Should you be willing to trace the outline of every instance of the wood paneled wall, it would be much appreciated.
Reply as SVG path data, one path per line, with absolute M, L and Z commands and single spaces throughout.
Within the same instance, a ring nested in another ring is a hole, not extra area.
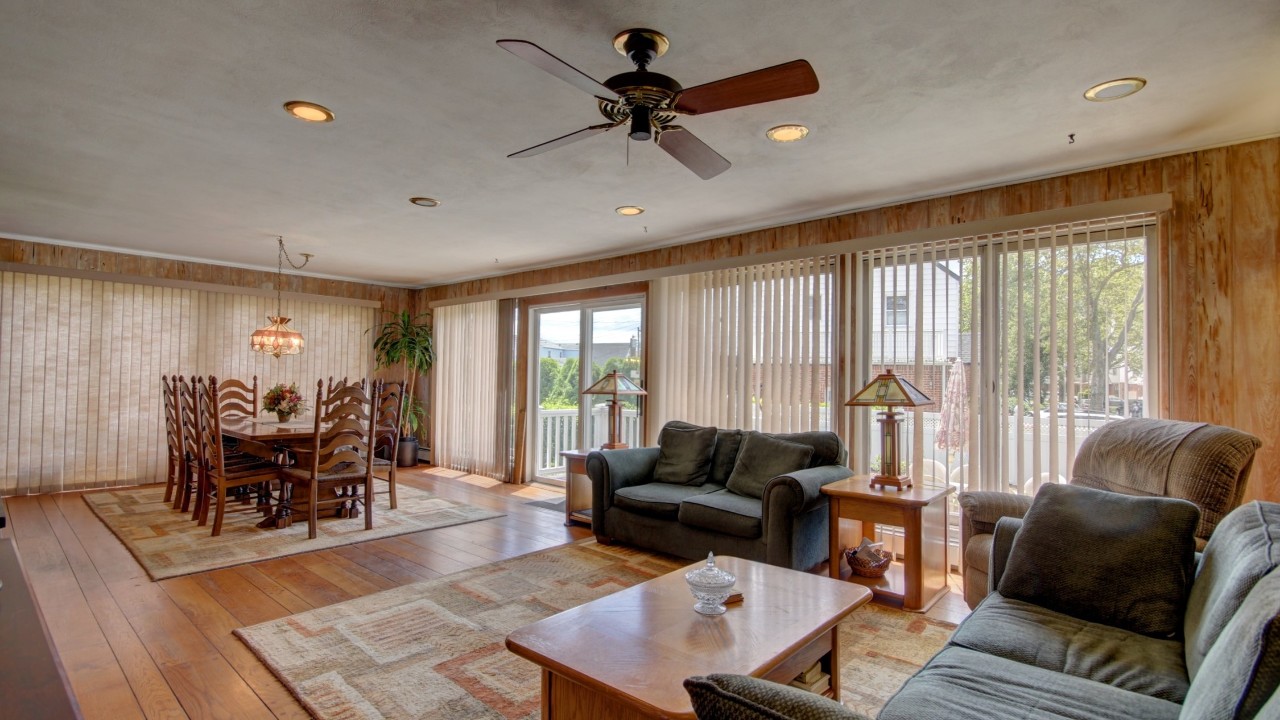
M 551 284 L 595 278 L 606 284 L 610 275 L 942 226 L 1168 192 L 1174 204 L 1164 230 L 1167 258 L 1158 258 L 1159 284 L 1166 300 L 1159 343 L 1167 364 L 1160 374 L 1170 417 L 1226 424 L 1254 433 L 1265 442 L 1254 466 L 1247 497 L 1280 501 L 1280 256 L 1280 138 L 1258 141 L 913 202 L 655 250 L 431 288 L 416 293 L 415 304 L 421 311 L 437 300 L 535 288 Z
M 119 252 L 85 249 L 0 237 L 0 261 L 31 266 L 30 272 L 40 272 L 39 268 L 91 271 L 143 278 L 207 283 L 232 287 L 275 290 L 276 273 L 210 264 L 148 257 Z M 384 310 L 398 311 L 410 307 L 413 299 L 413 291 L 403 288 L 309 277 L 285 273 L 283 292 L 301 293 L 381 302 Z

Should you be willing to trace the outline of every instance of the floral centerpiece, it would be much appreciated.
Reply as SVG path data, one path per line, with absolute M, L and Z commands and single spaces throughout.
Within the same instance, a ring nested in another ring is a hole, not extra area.
M 286 386 L 282 384 L 277 384 L 266 391 L 263 397 L 263 412 L 276 412 L 279 422 L 287 422 L 294 414 L 299 414 L 306 409 L 306 402 L 295 382 Z

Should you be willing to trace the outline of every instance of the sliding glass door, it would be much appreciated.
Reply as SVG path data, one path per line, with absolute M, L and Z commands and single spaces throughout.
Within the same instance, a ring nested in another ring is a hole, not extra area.
M 532 449 L 532 478 L 543 481 L 563 482 L 566 464 L 560 453 L 566 450 L 598 447 L 608 440 L 608 396 L 582 396 L 582 391 L 611 371 L 617 370 L 638 385 L 644 386 L 643 339 L 643 298 L 628 297 L 539 307 L 532 309 L 530 381 L 533 408 L 529 444 Z M 622 409 L 621 440 L 634 447 L 642 444 L 643 398 L 621 396 Z

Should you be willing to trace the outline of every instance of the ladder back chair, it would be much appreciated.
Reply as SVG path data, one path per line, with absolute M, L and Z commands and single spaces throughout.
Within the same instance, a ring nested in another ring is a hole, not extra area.
M 271 483 L 280 477 L 281 466 L 271 461 L 244 454 L 229 454 L 223 446 L 219 408 L 218 379 L 211 375 L 207 382 L 202 378 L 197 381 L 197 404 L 200 420 L 200 443 L 204 458 L 203 466 L 204 477 L 199 486 L 198 525 L 207 524 L 210 507 L 214 509 L 212 536 L 220 536 L 229 496 L 244 506 L 256 498 L 254 507 L 245 509 L 264 514 L 271 512 Z
M 388 485 L 390 509 L 397 509 L 396 476 L 398 461 L 398 448 L 400 432 L 400 420 L 403 403 L 402 383 L 396 382 L 381 382 L 377 384 L 375 393 L 377 414 L 374 444 L 375 453 L 379 448 L 388 447 L 386 459 L 373 456 L 374 478 L 387 481 Z
M 299 510 L 302 503 L 298 490 L 305 489 L 309 538 L 316 538 L 320 507 L 337 506 L 341 509 L 352 509 L 351 515 L 358 514 L 357 505 L 364 505 L 365 529 L 373 529 L 372 497 L 373 493 L 373 473 L 369 457 L 372 450 L 376 416 L 373 397 L 356 383 L 337 389 L 326 397 L 324 381 L 318 381 L 317 385 L 313 432 L 311 442 L 297 448 L 298 464 L 282 471 L 283 497 L 290 510 Z M 355 487 L 355 493 L 321 498 L 325 493 Z M 285 513 L 284 525 L 291 524 L 291 514 Z M 363 485 L 363 498 L 359 493 L 359 485 Z
M 178 398 L 178 406 L 181 444 L 183 459 L 183 468 L 180 487 L 176 488 L 173 504 L 174 509 L 184 512 L 192 511 L 192 519 L 197 519 L 199 505 L 198 492 L 203 471 L 203 454 L 200 441 L 200 415 L 198 409 L 198 399 L 193 377 L 189 382 L 185 376 L 177 376 L 174 382 Z M 196 498 L 193 509 L 192 498 Z
M 164 407 L 165 431 L 168 451 L 166 481 L 164 499 L 165 504 L 173 502 L 174 492 L 184 480 L 186 471 L 184 455 L 177 383 L 177 376 L 166 376 L 162 374 L 160 379 L 161 383 L 162 403 Z
M 354 385 L 358 386 L 362 390 L 366 390 L 368 381 L 364 377 L 354 382 L 345 376 L 339 380 L 329 375 L 326 387 L 325 397 L 331 395 L 338 390 Z

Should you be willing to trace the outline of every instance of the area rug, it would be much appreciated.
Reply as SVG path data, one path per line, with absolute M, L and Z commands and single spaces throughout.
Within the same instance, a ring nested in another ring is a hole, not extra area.
M 541 684 L 539 668 L 505 649 L 504 638 L 518 627 L 682 567 L 689 562 L 620 546 L 604 546 L 588 540 L 397 588 L 234 631 L 316 718 L 350 720 L 373 718 L 532 720 L 539 716 Z M 867 604 L 841 625 L 843 693 L 848 706 L 873 714 L 912 672 L 943 646 L 955 626 L 899 611 Z
M 390 510 L 385 493 L 375 497 L 373 530 L 364 530 L 364 516 L 352 519 L 322 518 L 318 525 L 318 538 L 309 540 L 305 518 L 288 528 L 264 530 L 254 527 L 263 517 L 256 513 L 228 513 L 220 536 L 212 538 L 210 525 L 198 527 L 189 514 L 176 511 L 163 501 L 163 486 L 123 489 L 85 494 L 83 499 L 103 523 L 119 538 L 154 581 L 168 578 L 420 531 L 500 517 L 501 513 L 437 497 L 428 492 L 398 484 L 398 509 Z

